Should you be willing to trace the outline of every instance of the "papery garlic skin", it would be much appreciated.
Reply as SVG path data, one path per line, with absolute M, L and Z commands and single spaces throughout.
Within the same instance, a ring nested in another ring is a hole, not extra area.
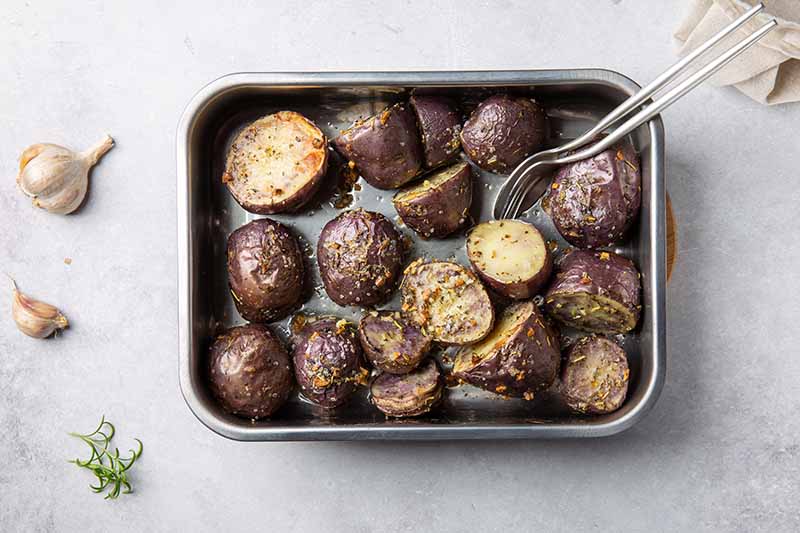
M 107 135 L 102 140 L 85 152 L 75 152 L 59 145 L 43 143 L 30 146 L 24 150 L 20 158 L 20 166 L 17 182 L 21 190 L 27 195 L 33 198 L 33 205 L 57 214 L 69 214 L 78 208 L 83 201 L 88 187 L 88 175 L 90 170 L 99 160 L 106 153 L 114 146 L 114 140 Z
M 68 320 L 56 307 L 29 297 L 19 291 L 14 281 L 14 288 L 12 306 L 12 316 L 19 330 L 30 337 L 39 338 L 46 338 L 58 330 L 68 327 Z

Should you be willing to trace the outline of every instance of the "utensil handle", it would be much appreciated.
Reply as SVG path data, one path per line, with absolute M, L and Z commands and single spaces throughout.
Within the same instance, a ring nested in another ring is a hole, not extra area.
M 669 91 L 626 121 L 609 135 L 590 147 L 569 156 L 554 160 L 553 163 L 560 164 L 570 163 L 591 157 L 607 149 L 638 127 L 662 111 L 708 78 L 754 44 L 777 25 L 777 21 L 773 19 L 758 30 Z
M 763 3 L 758 3 L 731 23 L 686 56 L 671 66 L 651 82 L 621 104 L 594 126 L 579 137 L 558 148 L 558 152 L 569 151 L 584 145 L 594 139 L 596 135 L 600 133 L 648 99 L 652 95 L 666 85 L 680 73 L 693 61 L 736 30 L 765 8 Z

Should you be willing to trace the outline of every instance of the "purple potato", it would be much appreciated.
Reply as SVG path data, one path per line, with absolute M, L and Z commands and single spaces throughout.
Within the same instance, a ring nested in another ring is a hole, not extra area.
M 362 353 L 353 325 L 345 320 L 332 317 L 323 317 L 304 324 L 293 336 L 293 359 L 295 378 L 304 396 L 313 403 L 325 408 L 332 408 L 344 404 L 356 390 L 358 385 L 366 380 L 367 372 L 362 366 Z
M 461 349 L 456 355 L 453 371 L 455 377 L 482 389 L 506 396 L 522 397 L 531 401 L 535 394 L 550 387 L 557 377 L 560 363 L 559 340 L 556 333 L 544 319 L 534 303 L 527 301 L 517 303 L 507 308 L 501 315 L 496 326 L 489 336 L 478 343 Z
M 480 167 L 491 172 L 508 173 L 528 156 L 542 149 L 547 136 L 547 119 L 544 110 L 531 98 L 506 95 L 494 95 L 481 102 L 473 112 L 465 124 L 461 132 L 461 144 L 468 156 Z
M 357 121 L 354 125 L 340 133 L 333 143 L 338 152 L 355 165 L 363 178 L 372 186 L 382 189 L 391 189 L 399 187 L 416 177 L 422 169 L 423 156 L 421 143 L 414 114 L 406 104 L 396 104 L 363 121 Z
M 638 215 L 641 201 L 641 175 L 639 158 L 630 142 L 622 142 L 596 156 L 567 165 L 559 169 L 543 201 L 543 205 L 560 234 L 572 245 L 583 248 L 594 248 L 611 245 L 621 240 Z
M 405 271 L 405 276 L 401 285 L 402 312 L 404 317 L 421 328 L 423 332 L 435 341 L 450 345 L 461 345 L 476 342 L 490 333 L 494 320 L 494 310 L 488 293 L 474 273 L 458 264 L 445 261 L 428 261 L 416 260 Z
M 286 226 L 270 219 L 257 219 L 237 229 L 229 236 L 227 246 L 227 265 L 230 290 L 238 311 L 247 320 L 253 322 L 270 322 L 287 316 L 302 298 L 304 268 L 302 252 L 298 241 Z
M 312 198 L 318 189 L 326 172 L 328 163 L 328 144 L 324 134 L 310 121 L 298 113 L 290 111 L 282 111 L 261 118 L 249 124 L 237 135 L 228 151 L 225 170 L 222 179 L 238 203 L 246 210 L 260 214 L 271 214 L 295 210 L 301 207 Z
M 635 328 L 641 311 L 640 298 L 641 286 L 640 275 L 633 262 L 614 253 L 602 251 L 575 250 L 567 254 L 558 266 L 556 275 L 545 295 L 545 307 L 547 312 L 556 319 L 567 325 L 590 332 L 612 334 L 629 332 Z
M 435 172 L 419 182 L 408 186 L 397 193 L 393 199 L 394 206 L 404 223 L 424 239 L 445 237 L 464 226 L 469 219 L 469 211 L 472 201 L 472 172 L 468 163 L 462 162 Z
M 443 390 L 443 380 L 437 364 L 434 359 L 429 359 L 418 368 L 409 373 L 401 375 L 386 373 L 380 375 L 372 383 L 370 389 L 371 400 L 378 409 L 390 417 L 410 417 L 417 416 L 427 413 L 441 399 Z
M 390 220 L 378 213 L 358 209 L 344 212 L 326 224 L 319 237 L 317 248 L 317 259 L 326 292 L 333 301 L 342 306 L 352 305 L 371 306 L 384 301 L 391 293 L 401 272 L 404 248 L 401 236 Z
M 363 316 L 359 325 L 359 338 L 366 357 L 374 367 L 388 373 L 397 374 L 407 373 L 414 369 L 427 354 L 431 346 L 431 340 L 423 334 L 421 329 L 401 316 L 399 312 L 387 311 L 372 311 Z
M 221 405 L 225 411 L 245 418 L 257 419 L 271 416 L 287 399 L 293 387 L 292 376 L 287 350 L 276 336 L 267 326 L 256 324 L 230 328 L 215 338 L 209 351 L 209 382 L 212 394 Z
M 454 101 L 446 96 L 426 95 L 415 95 L 410 98 L 409 102 L 415 113 L 421 136 L 424 155 L 424 163 L 426 168 L 434 168 L 453 160 L 459 154 L 460 146 L 461 116 Z
M 608 339 L 602 337 L 590 336 L 581 339 L 569 349 L 561 374 L 561 394 L 566 404 L 579 413 L 602 414 L 610 413 L 618 409 L 626 398 L 630 373 L 626 354 L 620 346 Z
M 499 220 L 481 223 L 470 231 L 467 240 L 467 256 L 474 269 L 486 284 L 500 294 L 516 299 L 526 299 L 532 297 L 547 283 L 552 272 L 553 261 L 551 252 L 540 232 L 531 224 L 517 220 Z

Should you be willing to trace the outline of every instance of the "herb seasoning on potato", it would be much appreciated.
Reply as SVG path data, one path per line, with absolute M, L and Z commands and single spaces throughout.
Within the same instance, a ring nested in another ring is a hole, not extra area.
M 257 219 L 235 230 L 228 239 L 227 254 L 228 279 L 231 293 L 238 311 L 246 319 L 253 322 L 270 322 L 287 316 L 303 297 L 303 286 L 304 264 L 300 245 L 296 238 L 286 226 L 270 219 Z
M 326 172 L 328 163 L 328 150 L 326 137 L 310 120 L 293 111 L 282 111 L 261 118 L 247 125 L 235 138 L 229 150 L 222 180 L 236 200 L 245 209 L 256 214 L 272 214 L 295 210 L 310 200 L 318 189 Z
M 333 317 L 323 317 L 312 320 L 306 320 L 293 335 L 293 360 L 295 377 L 304 397 L 323 408 L 332 408 L 344 404 L 355 391 L 358 385 L 366 380 L 368 372 L 362 366 L 362 352 L 353 325 L 346 320 Z
M 356 123 L 342 132 L 333 142 L 334 148 L 346 158 L 354 163 L 363 178 L 374 187 L 382 189 L 391 189 L 399 187 L 410 181 L 420 173 L 423 163 L 422 147 L 414 114 L 407 104 L 394 104 L 377 115 Z
M 276 335 L 266 325 L 251 324 L 228 329 L 216 337 L 210 349 L 209 366 L 209 377 L 212 393 L 225 410 L 233 414 L 254 419 L 268 417 L 283 405 L 292 389 L 292 379 L 288 352 Z
M 561 393 L 567 405 L 578 413 L 606 414 L 617 410 L 624 402 L 627 392 L 630 372 L 625 352 L 619 345 L 606 338 L 595 336 L 583 337 L 571 347 L 566 355 L 561 375 Z
M 402 374 L 407 373 L 414 369 L 427 354 L 431 346 L 431 340 L 423 333 L 422 329 L 402 317 L 400 313 L 395 311 L 371 311 L 362 318 L 359 325 L 359 338 L 366 357 L 371 362 L 373 366 L 385 372 L 396 374 Z
M 541 205 L 550 216 L 557 230 L 572 245 L 583 248 L 594 248 L 611 245 L 619 241 L 637 217 L 641 201 L 641 175 L 639 158 L 630 142 L 622 142 L 596 156 L 567 165 L 559 169 Z
M 431 169 L 452 161 L 459 154 L 460 144 L 461 118 L 454 101 L 446 96 L 436 95 L 423 95 L 417 94 L 410 98 L 409 103 L 416 115 L 423 147 L 425 167 Z
M 475 164 L 487 171 L 501 173 L 508 173 L 528 156 L 542 148 L 547 135 L 547 119 L 544 110 L 531 98 L 519 96 L 494 95 L 481 102 L 468 119 L 461 132 L 461 143 L 466 153 Z
M 354 305 L 367 306 L 376 305 L 387 298 L 395 286 L 402 267 L 404 247 L 401 236 L 390 220 L 378 213 L 358 209 L 344 212 L 326 224 L 319 237 L 317 248 L 317 258 L 323 283 L 327 293 L 334 302 L 343 306 Z
M 420 181 L 402 189 L 393 197 L 393 205 L 404 223 L 424 239 L 445 237 L 464 226 L 469 219 L 469 212 L 472 202 L 472 172 L 468 163 L 462 162 L 445 168 L 425 177 Z
M 409 373 L 401 375 L 386 373 L 380 375 L 372 383 L 370 389 L 371 401 L 377 408 L 390 417 L 410 417 L 417 416 L 427 413 L 441 399 L 444 386 L 440 370 L 435 360 L 429 359 L 418 368 Z
M 405 271 L 405 276 L 401 285 L 402 314 L 417 325 L 434 340 L 443 344 L 456 345 L 469 344 L 478 341 L 490 333 L 494 320 L 494 310 L 488 294 L 478 278 L 471 271 L 455 263 L 444 261 L 430 261 L 416 260 Z
M 512 305 L 503 312 L 491 334 L 478 343 L 461 349 L 456 355 L 453 372 L 456 377 L 477 387 L 506 396 L 514 396 L 532 400 L 536 393 L 549 387 L 557 377 L 560 361 L 559 341 L 555 332 L 545 320 L 534 303 L 527 301 Z
M 540 232 L 531 224 L 516 220 L 487 221 L 473 228 L 467 238 L 467 255 L 470 262 L 481 278 L 490 287 L 501 294 L 514 299 L 527 299 L 536 294 L 548 281 L 552 271 L 552 254 Z
M 548 313 L 562 323 L 585 331 L 610 334 L 629 332 L 636 327 L 641 311 L 640 299 L 641 287 L 640 275 L 633 262 L 628 259 L 611 252 L 602 251 L 574 250 L 567 254 L 558 265 L 555 278 L 545 294 L 545 307 Z

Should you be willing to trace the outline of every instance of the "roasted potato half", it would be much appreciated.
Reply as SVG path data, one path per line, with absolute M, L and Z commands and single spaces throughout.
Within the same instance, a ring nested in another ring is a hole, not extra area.
M 552 272 L 553 261 L 551 252 L 540 232 L 531 224 L 517 220 L 500 220 L 484 222 L 474 227 L 469 233 L 466 246 L 468 259 L 482 280 L 490 287 L 500 294 L 516 299 L 527 299 L 536 294 L 547 282 Z
M 394 196 L 393 203 L 398 214 L 406 225 L 424 239 L 445 237 L 464 226 L 469 219 L 469 211 L 472 201 L 472 172 L 468 163 L 461 162 L 438 171 L 403 189 Z
M 578 413 L 606 414 L 617 410 L 623 403 L 627 394 L 630 371 L 625 351 L 617 344 L 606 338 L 595 336 L 580 338 L 567 352 L 562 370 L 560 391 L 567 405 Z
M 365 381 L 368 373 L 362 366 L 362 353 L 353 325 L 346 320 L 333 317 L 323 317 L 307 322 L 293 334 L 293 360 L 295 377 L 304 396 L 313 403 L 325 408 L 332 408 L 343 404 L 348 400 L 359 384 Z
M 602 251 L 574 250 L 565 256 L 558 266 L 556 275 L 545 295 L 545 307 L 547 312 L 562 323 L 590 332 L 611 334 L 628 332 L 636 328 L 641 310 L 640 300 L 641 286 L 640 275 L 633 262 L 626 258 L 610 252 Z
M 359 338 L 366 357 L 374 367 L 388 373 L 397 374 L 405 374 L 416 368 L 427 354 L 431 346 L 431 341 L 422 331 L 419 327 L 403 318 L 399 312 L 393 311 L 370 311 L 362 317 L 359 326 Z
M 304 281 L 304 263 L 300 245 L 296 238 L 287 227 L 280 223 L 269 219 L 257 219 L 235 230 L 228 238 L 227 251 L 227 266 L 230 291 L 238 311 L 247 320 L 253 322 L 269 322 L 286 317 L 302 298 Z
M 211 346 L 209 354 L 208 376 L 212 394 L 226 411 L 239 416 L 255 419 L 269 417 L 286 401 L 293 387 L 292 374 L 287 351 L 276 335 L 267 326 L 256 324 L 230 328 L 216 337 Z
M 410 98 L 409 102 L 416 115 L 422 142 L 424 157 L 424 164 L 426 168 L 434 168 L 453 160 L 460 152 L 460 146 L 461 117 L 455 102 L 446 96 L 436 95 L 415 95 Z
M 282 111 L 261 118 L 247 125 L 235 138 L 228 152 L 222 180 L 236 200 L 243 208 L 253 213 L 264 214 L 280 213 L 297 209 L 311 199 L 319 187 L 328 165 L 328 147 L 326 137 L 311 121 L 298 113 L 290 111 Z
M 542 205 L 551 218 L 560 234 L 572 245 L 583 248 L 593 248 L 608 246 L 621 240 L 638 215 L 641 201 L 641 162 L 630 142 L 623 142 L 591 158 L 579 161 L 560 168 L 543 200 Z
M 443 390 L 443 380 L 437 363 L 433 359 L 429 359 L 418 368 L 406 374 L 400 375 L 385 373 L 378 376 L 372 383 L 370 389 L 371 402 L 382 412 L 391 417 L 410 417 L 417 416 L 427 413 L 441 399 Z
M 501 315 L 491 334 L 478 343 L 461 349 L 456 355 L 453 370 L 454 376 L 477 387 L 502 395 L 520 397 L 531 400 L 537 392 L 548 388 L 557 378 L 560 362 L 559 341 L 557 335 L 544 319 L 534 303 L 527 301 L 517 303 L 507 308 Z
M 473 162 L 483 169 L 498 173 L 508 173 L 525 158 L 543 147 L 547 133 L 547 119 L 544 110 L 531 98 L 507 95 L 494 95 L 481 102 L 473 112 L 463 127 L 460 137 L 464 150 Z
M 394 288 L 402 270 L 404 248 L 401 236 L 392 223 L 385 217 L 378 213 L 358 209 L 343 212 L 325 225 L 319 237 L 317 249 L 317 259 L 326 292 L 333 301 L 342 306 L 352 305 L 369 306 L 375 305 L 386 299 Z
M 363 178 L 372 186 L 382 189 L 391 189 L 399 187 L 410 181 L 420 173 L 423 163 L 423 156 L 421 143 L 414 113 L 407 104 L 394 104 L 377 115 L 356 123 L 342 132 L 334 141 L 334 146 L 339 153 L 354 164 Z
M 423 332 L 435 341 L 450 345 L 459 345 L 475 343 L 490 333 L 494 320 L 494 310 L 488 294 L 478 278 L 469 270 L 455 263 L 444 261 L 427 261 L 417 260 L 407 267 L 401 287 L 402 309 L 403 316 L 421 328 Z

